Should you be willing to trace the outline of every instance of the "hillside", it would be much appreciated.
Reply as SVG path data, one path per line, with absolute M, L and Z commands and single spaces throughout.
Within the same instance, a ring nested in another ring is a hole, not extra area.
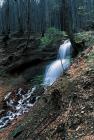
M 13 139 L 20 140 L 49 140 L 47 139 L 54 140 L 74 140 L 72 139 L 79 140 L 88 140 L 88 139 L 93 140 L 94 136 L 94 47 L 90 47 L 81 53 L 74 61 L 70 68 L 54 85 L 47 89 L 44 93 L 36 103 L 32 110 L 23 117 L 19 118 L 19 119 L 14 121 L 11 126 L 8 126 L 5 130 L 1 130 L 0 135 L 1 140 L 15 140 Z

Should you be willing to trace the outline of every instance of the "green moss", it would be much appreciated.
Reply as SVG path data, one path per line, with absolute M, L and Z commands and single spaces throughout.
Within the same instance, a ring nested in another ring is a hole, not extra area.
M 31 83 L 35 84 L 33 85 L 38 85 L 42 83 L 44 75 L 39 75 L 35 77 L 31 80 Z
M 61 31 L 55 28 L 49 28 L 45 34 L 44 37 L 41 38 L 41 45 L 45 46 L 51 44 L 49 43 L 53 43 L 53 42 L 67 37 L 67 34 L 63 31 Z
M 89 63 L 93 63 L 94 61 L 94 52 L 90 53 L 90 54 L 87 59 Z
M 0 72 L 0 76 L 2 77 L 6 77 L 7 75 L 5 70 L 1 69 Z
M 23 130 L 23 126 L 20 126 L 16 128 L 11 134 L 12 137 L 15 137 L 20 134 Z
M 94 32 L 92 31 L 85 31 L 81 32 L 75 34 L 75 39 L 76 43 L 82 42 L 83 40 L 89 44 L 86 45 L 94 44 Z

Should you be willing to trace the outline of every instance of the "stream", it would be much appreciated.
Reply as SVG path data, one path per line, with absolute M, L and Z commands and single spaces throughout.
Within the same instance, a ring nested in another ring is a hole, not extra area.
M 3 128 L 7 126 L 16 118 L 17 118 L 22 115 L 26 112 L 28 112 L 36 102 L 39 97 L 39 95 L 35 96 L 34 91 L 35 93 L 37 88 L 35 85 L 34 87 L 28 90 L 27 90 L 20 88 L 14 91 L 8 93 L 4 98 L 5 106 L 6 106 L 6 110 L 4 112 L 0 117 L 0 128 Z M 59 51 L 58 49 L 57 59 L 53 62 L 47 66 L 45 72 L 43 82 L 44 83 L 40 84 L 46 88 L 49 86 L 50 86 L 62 75 L 64 71 L 68 69 L 70 65 L 71 56 L 72 52 L 72 46 L 70 40 L 68 39 L 61 45 L 60 46 Z

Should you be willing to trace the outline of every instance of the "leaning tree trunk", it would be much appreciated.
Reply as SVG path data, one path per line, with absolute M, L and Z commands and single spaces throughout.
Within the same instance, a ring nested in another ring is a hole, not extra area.
M 64 27 L 62 27 L 67 33 L 69 37 L 72 44 L 73 48 L 76 53 L 78 53 L 78 48 L 77 50 L 76 44 L 74 38 L 74 34 L 72 24 L 73 26 L 73 22 L 71 21 L 73 21 L 72 17 L 72 13 L 70 5 L 70 0 L 62 0 L 62 7 L 60 8 L 64 9 L 60 11 L 63 13 L 61 13 L 62 17 L 61 16 L 62 21 L 61 19 L 61 25 Z

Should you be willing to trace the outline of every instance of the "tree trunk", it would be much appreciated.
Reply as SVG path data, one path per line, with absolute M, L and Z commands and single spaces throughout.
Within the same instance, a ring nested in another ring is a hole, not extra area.
M 72 44 L 72 46 L 75 52 L 78 53 L 78 48 L 77 50 L 76 44 L 74 38 L 74 34 L 72 26 L 72 15 L 71 11 L 72 13 L 70 5 L 70 0 L 62 0 L 62 7 L 61 12 L 63 12 L 61 15 L 62 15 L 61 20 L 61 24 L 62 28 L 60 29 L 64 29 L 67 33 L 69 37 Z M 63 8 L 63 11 L 62 10 Z

